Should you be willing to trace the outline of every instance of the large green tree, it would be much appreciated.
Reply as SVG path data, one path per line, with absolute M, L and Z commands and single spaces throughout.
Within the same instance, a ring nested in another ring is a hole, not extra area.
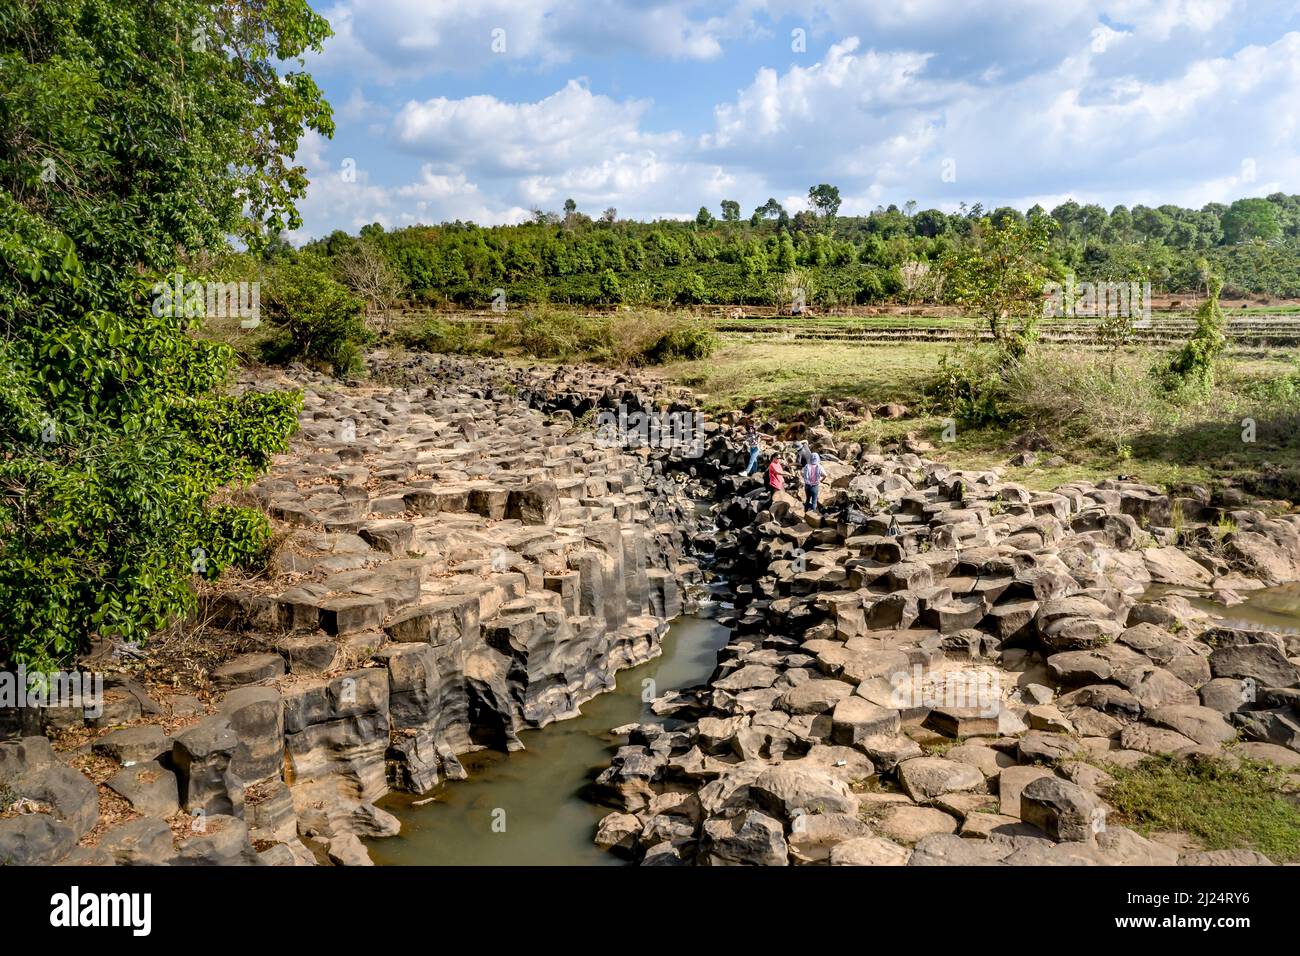
M 997 227 L 985 216 L 978 221 L 970 239 L 951 246 L 941 262 L 945 291 L 952 301 L 987 322 L 995 339 L 1014 358 L 1021 358 L 1036 339 L 1038 322 L 1042 314 L 1046 285 L 1055 275 L 1050 260 L 1050 249 L 1053 226 L 1052 220 L 1042 218 L 1026 221 L 1010 218 Z
M 840 208 L 841 200 L 839 188 L 832 185 L 823 183 L 809 188 L 809 199 L 814 208 L 828 219 L 833 219 Z
M 228 392 L 234 354 L 227 347 L 196 341 L 187 334 L 194 317 L 157 294 L 177 281 L 183 264 L 238 237 L 255 250 L 282 230 L 300 225 L 293 205 L 307 187 L 304 170 L 291 162 L 304 128 L 332 135 L 330 111 L 300 58 L 329 35 L 328 24 L 301 0 L 11 0 L 0 6 L 0 608 L 0 659 L 44 666 L 66 661 L 97 636 L 139 640 L 192 607 L 194 574 L 214 575 L 230 564 L 253 559 L 269 533 L 259 513 L 221 504 L 214 497 L 225 484 L 258 475 L 295 426 L 298 395 Z
M 1254 239 L 1271 240 L 1280 236 L 1282 231 L 1278 219 L 1277 210 L 1274 204 L 1263 198 L 1248 198 L 1234 201 L 1222 218 L 1223 239 L 1229 243 L 1237 243 Z

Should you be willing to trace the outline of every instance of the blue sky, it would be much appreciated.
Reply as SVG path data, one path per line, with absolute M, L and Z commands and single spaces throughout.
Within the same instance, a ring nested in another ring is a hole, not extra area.
M 336 136 L 304 138 L 298 156 L 312 179 L 296 241 L 378 220 L 389 227 L 465 218 L 484 223 L 520 221 L 534 208 L 559 209 L 568 196 L 593 215 L 612 205 L 626 218 L 686 217 L 725 198 L 737 199 L 746 214 L 772 195 L 793 211 L 804 206 L 808 186 L 825 181 L 840 186 L 846 215 L 906 201 L 952 210 L 961 201 L 1024 207 L 1064 201 L 1194 205 L 1300 189 L 1300 0 L 720 0 L 711 4 L 663 0 L 341 0 L 315 4 L 337 33 L 308 65 L 335 108 Z

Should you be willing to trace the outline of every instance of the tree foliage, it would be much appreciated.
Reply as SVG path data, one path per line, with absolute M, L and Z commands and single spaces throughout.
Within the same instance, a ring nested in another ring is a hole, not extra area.
M 1226 319 L 1219 302 L 1223 282 L 1212 275 L 1209 280 L 1209 294 L 1197 309 L 1195 331 L 1168 363 L 1163 376 L 1166 387 L 1174 391 L 1182 391 L 1194 396 L 1209 394 L 1214 384 L 1216 362 L 1227 346 L 1225 331 Z
M 1051 226 L 1044 220 L 1005 219 L 1000 226 L 985 218 L 978 222 L 971 241 L 952 247 L 943 262 L 944 288 L 951 300 L 987 322 L 996 341 L 1015 358 L 1022 357 L 1035 340 L 1038 321 L 1042 314 L 1045 285 L 1054 274 L 1049 262 Z
M 805 210 L 791 217 L 773 197 L 743 220 L 737 200 L 719 201 L 720 220 L 698 215 L 689 220 L 630 221 L 606 214 L 599 222 L 538 210 L 532 222 L 515 226 L 481 227 L 464 221 L 368 233 L 367 238 L 388 260 L 412 303 L 482 306 L 492 301 L 494 288 L 507 288 L 509 300 L 594 305 L 615 303 L 602 292 L 606 270 L 617 276 L 620 303 L 663 306 L 676 300 L 686 273 L 698 275 L 709 302 L 759 304 L 768 301 L 770 274 L 793 267 L 816 270 L 819 293 L 809 306 L 867 304 L 902 293 L 907 300 L 932 301 L 940 285 L 918 291 L 901 271 L 924 265 L 937 280 L 939 261 L 955 246 L 978 241 L 977 226 L 985 214 L 979 203 L 957 212 L 887 205 L 861 217 L 835 214 L 833 231 L 824 227 L 826 220 Z M 1276 238 L 1226 242 L 1223 223 L 1233 207 L 1211 204 L 1199 210 L 1118 206 L 1108 214 L 1100 205 L 1066 202 L 1049 211 L 1037 205 L 1024 213 L 1003 206 L 988 214 L 995 227 L 1011 222 L 1052 226 L 1051 258 L 1082 281 L 1150 281 L 1153 293 L 1197 293 L 1204 283 L 1197 262 L 1206 258 L 1230 292 L 1300 296 L 1300 197 L 1277 193 L 1266 198 L 1281 232 Z M 340 231 L 312 245 L 337 264 L 354 240 Z
M 297 395 L 228 392 L 232 351 L 188 337 L 189 316 L 151 301 L 151 288 L 182 268 L 183 255 L 222 248 L 233 234 L 257 248 L 280 231 L 300 224 L 292 205 L 306 187 L 304 170 L 290 163 L 303 128 L 332 133 L 329 111 L 311 77 L 294 66 L 305 51 L 319 48 L 329 26 L 301 0 L 215 4 L 193 0 L 22 0 L 0 8 L 0 325 L 0 608 L 0 658 L 42 666 L 66 661 L 96 636 L 140 640 L 192 605 L 192 579 L 256 557 L 269 533 L 260 515 L 213 502 L 219 487 L 260 473 L 296 425 Z

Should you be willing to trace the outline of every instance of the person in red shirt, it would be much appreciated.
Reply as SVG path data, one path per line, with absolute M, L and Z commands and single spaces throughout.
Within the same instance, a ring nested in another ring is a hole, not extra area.
M 768 466 L 767 477 L 768 489 L 774 493 L 784 489 L 785 484 L 785 480 L 782 461 L 779 455 L 773 455 Z

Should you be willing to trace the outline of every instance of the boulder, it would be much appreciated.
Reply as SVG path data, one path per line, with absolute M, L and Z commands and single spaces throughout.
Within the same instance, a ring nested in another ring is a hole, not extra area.
M 799 812 L 810 813 L 838 813 L 857 814 L 859 801 L 845 782 L 822 769 L 799 766 L 798 762 L 787 762 L 761 773 L 750 785 L 750 794 L 764 811 L 775 816 L 791 819 Z
M 745 865 L 784 866 L 789 864 L 788 848 L 782 824 L 770 816 L 755 810 L 746 810 L 733 817 L 714 817 L 704 822 L 700 853 L 705 864 L 716 866 Z
M 155 816 L 146 816 L 113 827 L 106 831 L 100 839 L 99 847 L 110 855 L 118 866 L 156 866 L 170 863 L 174 857 L 173 834 L 166 821 Z
M 899 763 L 897 770 L 900 784 L 909 797 L 918 802 L 927 802 L 945 794 L 974 790 L 984 784 L 983 774 L 974 766 L 938 757 L 918 757 Z
M 1055 776 L 1045 776 L 1027 783 L 1021 791 L 1019 815 L 1022 821 L 1043 830 L 1051 839 L 1059 841 L 1079 841 L 1091 839 L 1104 825 L 1104 806 L 1094 794 L 1073 783 Z
M 179 809 L 178 783 L 176 775 L 156 761 L 132 765 L 122 770 L 108 780 L 106 785 L 128 802 L 132 810 L 145 816 L 160 817 L 169 817 Z
M 158 725 L 146 724 L 113 731 L 93 743 L 93 752 L 109 757 L 126 767 L 136 764 L 153 762 L 159 757 L 170 753 L 172 741 Z
M 831 866 L 906 866 L 912 851 L 882 838 L 871 836 L 864 836 L 838 844 L 831 849 L 829 860 Z

